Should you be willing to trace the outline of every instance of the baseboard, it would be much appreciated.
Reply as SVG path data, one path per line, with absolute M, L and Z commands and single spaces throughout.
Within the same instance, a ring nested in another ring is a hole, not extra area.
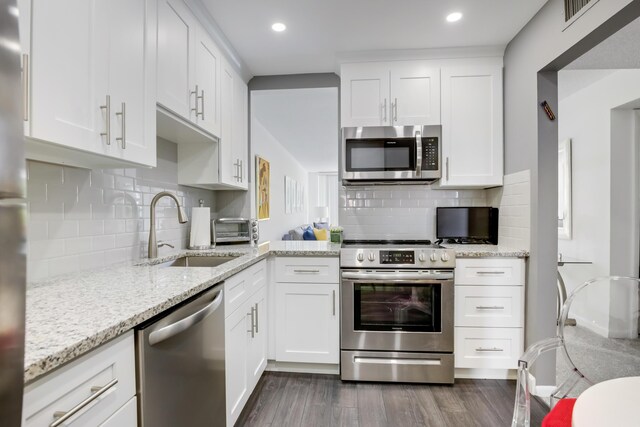
M 517 369 L 482 369 L 460 368 L 455 368 L 455 378 L 464 379 L 492 379 L 513 380 L 517 379 Z
M 340 368 L 339 364 L 324 364 L 306 363 L 284 362 L 280 362 L 272 360 L 269 360 L 266 369 L 267 371 L 280 372 L 306 373 L 319 374 L 334 374 L 336 375 L 340 373 Z

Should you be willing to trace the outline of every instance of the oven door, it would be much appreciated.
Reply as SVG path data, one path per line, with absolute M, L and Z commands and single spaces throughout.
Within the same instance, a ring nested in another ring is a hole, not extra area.
M 341 350 L 369 350 L 415 352 L 453 352 L 453 304 L 454 296 L 453 271 L 367 270 L 342 270 L 341 291 Z

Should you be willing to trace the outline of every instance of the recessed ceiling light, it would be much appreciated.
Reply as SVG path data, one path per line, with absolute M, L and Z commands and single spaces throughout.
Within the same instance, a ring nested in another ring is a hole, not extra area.
M 282 32 L 286 30 L 286 25 L 282 23 L 274 23 L 271 28 L 273 29 L 271 30 L 278 32 Z
M 454 12 L 447 15 L 446 20 L 451 23 L 459 21 L 462 17 L 463 16 L 462 13 L 458 12 Z

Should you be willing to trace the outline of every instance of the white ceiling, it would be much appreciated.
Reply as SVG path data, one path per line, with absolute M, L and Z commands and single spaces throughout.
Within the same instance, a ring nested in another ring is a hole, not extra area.
M 338 88 L 312 88 L 310 89 L 261 90 L 251 91 L 251 108 L 252 120 L 258 120 L 271 135 L 278 140 L 291 155 L 309 172 L 328 172 L 337 171 L 338 159 L 339 134 L 338 121 Z
M 573 70 L 602 69 L 636 69 L 640 68 L 640 39 L 640 18 L 638 18 L 611 36 L 570 64 L 564 69 Z
M 337 67 L 336 54 L 347 52 L 440 48 L 470 46 L 505 46 L 535 14 L 547 0 L 306 0 L 201 0 L 225 35 L 254 75 L 270 75 L 336 71 Z M 453 24 L 446 23 L 445 16 L 454 10 L 465 14 L 462 20 Z M 287 30 L 282 33 L 272 32 L 271 25 L 277 21 L 287 24 Z

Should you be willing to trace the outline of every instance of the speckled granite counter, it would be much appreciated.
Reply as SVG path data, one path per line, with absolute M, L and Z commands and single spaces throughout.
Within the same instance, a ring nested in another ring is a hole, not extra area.
M 205 251 L 173 251 L 152 260 L 140 260 L 137 265 L 130 263 L 61 276 L 50 280 L 28 284 L 27 291 L 25 364 L 24 382 L 31 382 L 44 374 L 118 336 L 160 313 L 271 255 L 282 256 L 338 256 L 340 245 L 324 242 L 274 242 L 253 249 L 247 245 L 221 247 Z M 233 260 L 216 267 L 170 268 L 158 265 L 184 255 L 197 255 L 238 256 Z
M 456 257 L 463 258 L 499 257 L 510 257 L 525 258 L 529 257 L 529 251 L 525 250 L 504 247 L 499 245 L 467 244 L 442 244 L 443 247 L 456 250 Z

